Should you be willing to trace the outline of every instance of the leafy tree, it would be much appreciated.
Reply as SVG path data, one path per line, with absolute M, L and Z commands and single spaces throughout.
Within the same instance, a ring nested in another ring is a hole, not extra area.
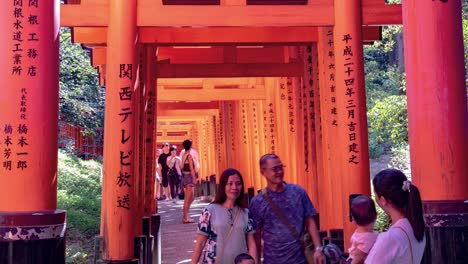
M 85 134 L 96 135 L 97 129 L 103 126 L 104 106 L 104 91 L 99 85 L 98 75 L 96 70 L 91 66 L 89 54 L 80 45 L 71 43 L 71 33 L 69 28 L 61 28 L 60 53 L 60 119 L 72 125 L 83 127 Z
M 406 96 L 402 95 L 390 95 L 383 99 L 377 101 L 368 113 L 369 124 L 369 133 L 379 133 L 376 137 L 378 143 L 389 143 L 392 145 L 397 146 L 405 143 L 408 141 L 407 118 L 407 103 Z

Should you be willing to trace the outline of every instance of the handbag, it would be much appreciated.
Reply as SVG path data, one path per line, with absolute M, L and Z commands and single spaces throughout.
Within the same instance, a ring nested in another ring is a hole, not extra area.
M 269 204 L 271 208 L 272 208 L 283 223 L 288 229 L 293 236 L 299 238 L 299 241 L 303 250 L 305 256 L 306 256 L 308 263 L 312 263 L 314 262 L 310 262 L 309 258 L 310 254 L 310 249 L 306 244 L 308 234 L 306 230 L 299 236 L 296 230 L 287 220 L 278 207 L 272 200 L 269 196 L 265 187 L 261 192 L 265 199 Z

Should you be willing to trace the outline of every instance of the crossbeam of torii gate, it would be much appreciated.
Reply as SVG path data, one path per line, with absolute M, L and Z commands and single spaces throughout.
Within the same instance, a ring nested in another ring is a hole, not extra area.
M 268 35 L 259 34 L 254 28 L 268 29 L 274 27 L 290 28 L 318 26 L 318 50 L 313 48 L 319 59 L 320 76 L 334 76 L 337 91 L 333 98 L 337 101 L 338 124 L 356 123 L 352 132 L 344 125 L 339 125 L 335 135 L 339 135 L 332 149 L 323 148 L 323 166 L 316 166 L 326 180 L 332 175 L 340 175 L 343 198 L 337 199 L 342 208 L 338 214 L 346 215 L 347 194 L 356 192 L 369 194 L 369 184 L 362 53 L 362 25 L 404 24 L 408 103 L 413 179 L 421 187 L 423 199 L 429 201 L 451 200 L 451 204 L 467 198 L 466 179 L 468 164 L 463 162 L 466 152 L 467 117 L 460 19 L 461 1 L 404 1 L 403 10 L 400 5 L 386 5 L 380 0 L 319 0 L 296 6 L 248 5 L 249 1 L 223 1 L 217 6 L 182 6 L 166 5 L 148 0 L 92 0 L 73 1 L 82 5 L 63 5 L 61 9 L 62 27 L 107 27 L 106 86 L 106 144 L 104 152 L 103 234 L 105 238 L 104 259 L 110 262 L 119 260 L 131 262 L 133 255 L 133 239 L 138 233 L 135 214 L 140 217 L 143 213 L 135 206 L 137 187 L 142 180 L 137 178 L 136 161 L 130 153 L 136 153 L 138 140 L 146 144 L 141 153 L 148 163 L 152 158 L 152 145 L 144 140 L 147 135 L 154 134 L 154 114 L 156 76 L 149 76 L 157 67 L 150 47 L 142 57 L 143 63 L 138 62 L 138 33 L 154 27 L 169 27 L 163 36 L 199 35 L 210 36 L 217 30 L 191 29 L 198 27 L 225 27 L 232 37 L 243 41 L 232 40 L 217 33 L 221 40 L 215 44 L 245 44 L 263 37 L 266 43 L 281 45 Z M 10 87 L 0 99 L 0 125 L 5 124 L 4 138 L 16 137 L 36 144 L 11 146 L 18 159 L 2 160 L 6 177 L 0 180 L 1 186 L 11 186 L 8 191 L 0 193 L 0 211 L 15 212 L 7 216 L 19 227 L 32 226 L 16 220 L 20 212 L 38 211 L 49 217 L 49 224 L 63 223 L 62 214 L 43 213 L 56 208 L 55 189 L 56 139 L 55 133 L 57 96 L 51 102 L 49 94 L 56 94 L 57 64 L 56 28 L 58 24 L 56 0 L 31 2 L 23 11 L 36 17 L 39 13 L 41 25 L 30 20 L 21 24 L 24 15 L 15 11 L 23 8 L 21 1 L 0 3 L 0 10 L 8 15 L 0 15 L 1 29 L 17 25 L 18 33 L 11 39 L 4 33 L 0 39 L 0 46 L 11 53 L 1 53 L 0 61 L 11 61 L 11 65 L 2 65 L 1 80 L 4 87 Z M 326 70 L 325 41 L 328 37 L 334 45 L 335 72 Z M 231 109 L 229 117 L 247 107 L 258 110 L 256 102 L 223 103 L 223 109 Z M 29 68 L 28 73 L 21 75 L 21 58 L 24 47 L 37 51 L 41 55 L 22 60 Z M 324 142 L 316 141 L 318 149 L 331 143 L 332 127 L 324 124 Z M 306 99 L 319 105 L 323 120 L 331 119 L 322 106 L 330 103 L 321 97 Z M 330 151 L 347 152 L 351 135 L 354 142 L 352 150 L 356 155 L 330 155 Z M 27 133 L 23 129 L 13 136 L 11 126 L 26 125 L 29 129 Z M 281 108 L 281 101 L 269 94 L 270 105 Z M 140 95 L 145 99 L 140 117 L 136 107 Z M 431 240 L 435 258 L 443 247 Z M 127 180 L 118 188 L 114 185 L 117 176 Z M 145 65 L 143 74 L 137 79 L 137 65 Z M 138 121 L 143 127 L 143 136 L 139 135 L 135 125 Z M 283 45 L 303 43 L 290 41 L 285 33 Z M 21 43 L 22 31 L 30 36 L 27 42 Z M 19 189 L 27 190 L 27 198 L 14 191 Z M 426 201 L 433 214 L 441 211 Z M 343 220 L 345 234 L 349 235 L 350 226 Z M 264 80 L 267 86 L 275 86 L 275 80 Z M 138 79 L 142 85 L 142 94 L 135 86 Z M 11 161 L 18 162 L 17 170 L 12 170 Z M 320 87 L 321 94 L 330 99 L 330 95 Z M 157 40 L 159 36 L 141 35 L 152 39 Z M 433 72 L 427 75 L 425 69 L 430 66 Z M 241 127 L 240 120 L 233 120 L 237 127 Z M 331 171 L 330 162 L 339 169 Z M 25 43 L 39 43 L 36 48 Z M 320 197 L 334 198 L 320 192 Z M 183 30 L 170 27 L 192 27 Z M 439 124 L 442 129 L 437 129 L 432 122 Z M 14 112 L 21 104 L 21 113 Z M 327 36 L 326 32 L 332 32 L 335 37 Z M 354 119 L 348 119 L 352 109 Z M 33 189 L 40 185 L 40 192 Z M 49 136 L 48 140 L 43 140 L 44 135 Z M 321 212 L 328 209 L 320 206 Z M 422 24 L 427 28 L 415 27 Z M 317 118 L 318 108 L 314 112 Z

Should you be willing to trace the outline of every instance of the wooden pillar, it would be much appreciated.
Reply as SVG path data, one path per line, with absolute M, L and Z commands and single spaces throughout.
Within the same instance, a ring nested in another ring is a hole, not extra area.
M 219 113 L 216 119 L 216 136 L 217 140 L 216 147 L 216 156 L 217 160 L 216 175 L 219 180 L 220 173 L 227 167 L 227 158 L 226 151 L 227 153 L 226 132 L 226 125 L 225 127 L 226 119 L 226 114 L 224 108 L 224 103 L 220 102 L 219 105 Z
M 116 0 L 109 2 L 109 16 L 107 48 L 107 79 L 104 136 L 103 185 L 105 189 L 102 205 L 103 224 L 101 228 L 104 239 L 104 248 L 103 259 L 110 262 L 117 261 L 131 262 L 134 255 L 134 240 L 136 232 L 135 227 L 137 223 L 137 205 L 135 200 L 136 184 L 135 175 L 136 171 L 135 156 L 135 142 L 137 135 L 135 135 L 135 97 L 137 92 L 135 59 L 136 55 L 136 40 L 137 36 L 136 23 L 136 16 L 137 0 Z
M 281 159 L 286 168 L 284 173 L 286 182 L 297 184 L 298 180 L 296 164 L 297 159 L 296 146 L 296 123 L 294 113 L 295 105 L 293 104 L 294 100 L 294 89 L 292 83 L 292 78 L 286 77 L 282 77 L 280 78 L 276 78 L 276 86 L 274 89 L 274 96 L 276 103 L 276 117 L 275 121 L 278 134 L 285 137 L 277 141 L 278 148 L 278 152 L 276 153 Z
M 343 227 L 343 220 L 344 213 L 342 203 L 343 197 L 342 192 L 341 181 L 343 174 L 339 167 L 341 163 L 339 157 L 336 143 L 338 136 L 338 124 L 337 120 L 338 116 L 336 98 L 335 71 L 335 53 L 333 39 L 333 27 L 320 27 L 318 30 L 318 41 L 317 45 L 319 65 L 320 93 L 320 102 L 322 126 L 322 132 L 323 146 L 322 150 L 324 163 L 324 175 L 320 176 L 325 178 L 328 183 L 329 189 L 327 191 L 330 195 L 331 208 L 329 206 L 330 214 L 326 224 L 330 228 L 335 229 Z
M 423 263 L 460 263 L 468 258 L 466 250 L 468 243 L 464 238 L 468 230 L 468 206 L 463 201 L 468 198 L 468 165 L 467 161 L 468 151 L 468 119 L 465 77 L 463 39 L 460 1 L 403 1 L 403 14 L 405 57 L 405 65 L 407 76 L 408 113 L 412 179 L 419 188 L 424 204 L 430 242 Z
M 295 174 L 297 175 L 297 180 L 295 183 L 303 187 L 312 199 L 312 193 L 308 191 L 308 180 L 305 170 L 305 155 L 303 146 L 305 141 L 304 136 L 303 116 L 302 93 L 301 79 L 296 76 L 291 76 L 287 78 L 288 80 L 288 122 L 290 125 L 290 132 L 292 141 L 294 148 L 295 158 L 292 165 L 296 168 Z M 287 62 L 297 62 L 302 60 L 300 53 L 299 47 L 295 46 L 291 46 L 287 48 L 288 58 Z
M 316 121 L 318 107 L 315 103 L 315 96 L 318 96 L 316 88 L 317 87 L 316 73 L 317 69 L 313 59 L 315 45 L 311 43 L 310 44 L 302 48 L 302 52 L 304 67 L 304 73 L 302 82 L 303 104 L 304 132 L 304 151 L 305 173 L 307 176 L 306 186 L 310 197 L 315 207 L 320 215 L 320 223 L 322 230 L 324 225 L 326 226 L 327 221 L 323 221 L 327 217 L 327 212 L 330 208 L 325 201 L 331 194 L 327 191 L 321 191 L 323 190 L 327 190 L 323 184 L 324 176 L 319 174 L 320 168 L 322 165 L 321 158 L 317 154 L 318 148 L 321 144 L 316 140 L 320 140 L 320 131 L 317 131 L 317 119 Z
M 226 146 L 226 168 L 228 167 L 232 167 L 234 162 L 234 158 L 233 156 L 235 152 L 235 147 L 233 138 L 234 136 L 233 120 L 232 107 L 232 102 L 230 101 L 224 101 L 226 102 L 221 102 L 221 106 L 224 118 L 224 122 L 223 124 Z M 222 169 L 220 172 L 221 173 Z
M 37 261 L 46 263 L 65 263 L 65 212 L 57 210 L 57 172 L 59 61 L 59 1 L 45 0 L 43 1 L 0 1 L 0 24 L 2 32 L 0 36 L 0 82 L 2 89 L 0 97 L 0 183 L 2 189 L 0 193 L 0 263 L 6 263 L 11 260 L 15 263 L 29 263 L 31 257 Z M 30 236 L 18 236 L 26 232 L 34 232 L 39 229 L 40 237 L 32 243 Z
M 345 248 L 348 248 L 349 240 L 354 228 L 348 217 L 349 203 L 349 195 L 355 193 L 370 195 L 370 182 L 368 148 L 368 137 L 366 111 L 362 34 L 361 0 L 335 0 L 335 22 L 334 33 L 336 80 L 336 93 L 338 117 L 338 145 L 336 151 L 341 154 L 339 166 L 342 170 L 342 202 L 344 213 L 343 223 L 344 227 Z
M 237 133 L 237 137 L 235 137 L 236 150 L 235 157 L 235 164 L 234 168 L 239 170 L 243 176 L 245 186 L 249 187 L 253 185 L 252 176 L 250 173 L 250 167 L 247 161 L 246 157 L 250 157 L 249 136 L 250 138 L 248 127 L 248 119 L 246 109 L 246 101 L 244 100 L 233 102 L 234 108 L 234 121 L 235 126 L 234 133 Z
M 263 188 L 262 181 L 263 176 L 259 174 L 259 160 L 261 156 L 265 153 L 264 143 L 263 128 L 261 125 L 263 121 L 263 115 L 260 111 L 261 107 L 261 100 L 248 100 L 248 104 L 249 120 L 248 124 L 250 132 L 250 151 L 249 166 L 250 176 L 252 179 L 252 186 L 246 186 L 245 190 L 247 193 L 247 188 L 252 187 L 255 189 L 259 189 Z
M 461 6 L 460 1 L 449 1 L 419 2 L 404 2 L 403 10 L 405 56 L 405 67 L 407 74 L 407 84 L 409 131 L 412 177 L 420 189 L 424 200 L 462 200 L 468 198 L 468 164 L 466 160 L 468 153 L 467 137 L 468 133 L 468 121 L 465 76 L 463 56 L 463 36 L 461 24 Z M 427 27 L 419 27 L 423 22 Z
M 155 142 L 156 136 L 156 126 L 157 122 L 156 107 L 157 96 L 156 91 L 156 77 L 153 73 L 156 66 L 156 47 L 152 46 L 147 46 L 144 50 L 145 62 L 143 70 L 146 74 L 142 77 L 144 81 L 143 85 L 145 98 L 144 102 L 143 117 L 143 132 L 144 136 L 143 140 L 144 150 L 144 161 L 145 165 L 144 178 L 145 183 L 144 194 L 145 195 L 144 202 L 144 215 L 149 217 L 152 213 L 156 213 L 156 202 L 154 193 L 154 189 L 156 166 L 156 159 L 155 161 L 157 147 Z

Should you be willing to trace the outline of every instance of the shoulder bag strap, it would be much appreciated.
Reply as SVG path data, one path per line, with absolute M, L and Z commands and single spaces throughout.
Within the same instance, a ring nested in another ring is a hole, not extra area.
M 227 236 L 221 249 L 220 252 L 219 256 L 221 256 L 223 254 L 225 246 L 226 246 L 227 242 L 229 239 L 232 233 L 234 227 L 236 223 L 241 210 L 243 209 L 239 207 L 237 211 L 232 225 L 231 226 Z
M 403 232 L 407 238 L 409 243 L 410 252 L 411 256 L 411 263 L 413 263 L 413 255 L 411 241 L 408 234 L 407 233 L 403 228 L 398 226 L 394 226 L 394 228 L 397 228 L 403 231 Z
M 287 227 L 293 236 L 296 238 L 298 237 L 297 231 L 295 229 L 286 219 L 284 215 L 283 215 L 278 207 L 272 200 L 267 193 L 267 191 L 265 187 L 263 190 L 262 188 L 262 194 L 267 202 L 269 203 L 271 207 L 275 212 L 280 219 Z

